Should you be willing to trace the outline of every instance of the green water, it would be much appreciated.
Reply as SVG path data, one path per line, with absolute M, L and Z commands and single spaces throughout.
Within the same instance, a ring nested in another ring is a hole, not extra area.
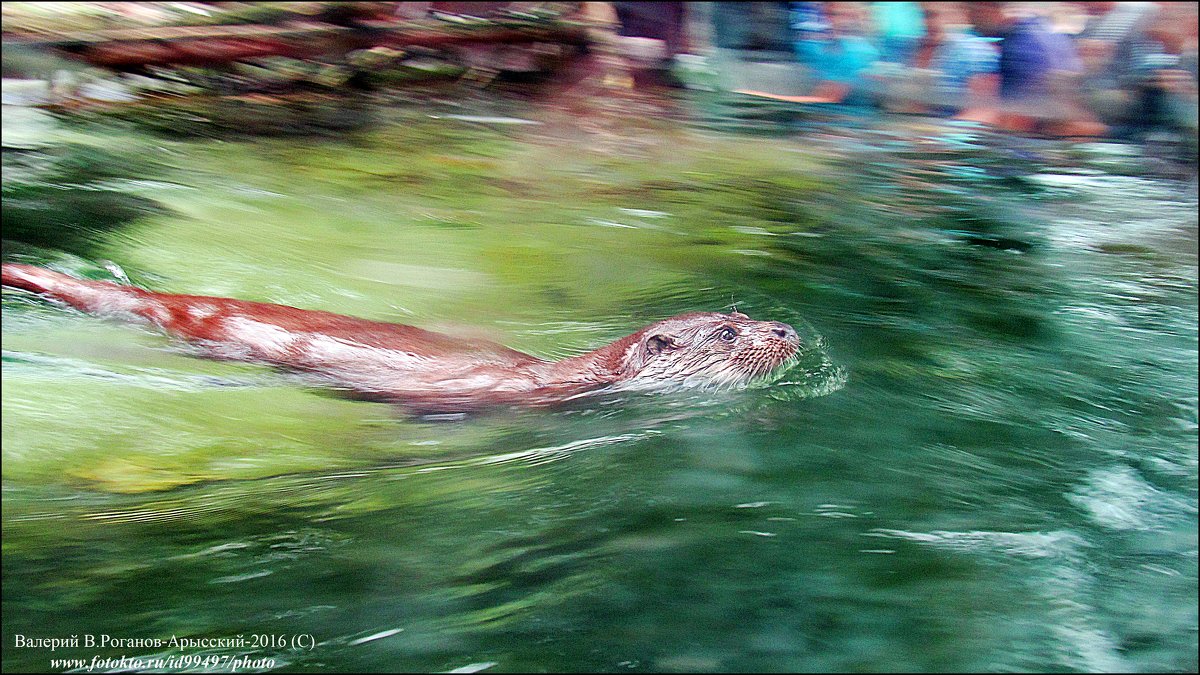
M 63 153 L 50 173 L 22 152 L 4 166 L 36 177 L 23 206 L 64 218 L 62 236 L 5 243 L 5 259 L 44 263 L 91 278 L 113 278 L 108 261 L 146 288 L 289 304 L 485 337 L 549 358 L 580 353 L 673 313 L 728 308 L 796 325 L 814 354 L 772 387 L 735 393 L 608 397 L 553 411 L 508 411 L 460 419 L 407 418 L 385 405 L 351 401 L 261 366 L 204 361 L 147 328 L 107 323 L 6 290 L 3 327 L 3 664 L 6 671 L 47 670 L 53 658 L 252 657 L 288 671 L 1159 671 L 1197 670 L 1197 297 L 1195 185 L 1136 148 L 1012 140 L 954 124 L 906 119 L 807 126 L 779 135 L 736 135 L 692 122 L 656 100 L 590 101 L 567 110 L 536 104 L 502 107 L 482 101 L 393 108 L 386 124 L 336 139 L 182 140 L 105 127 L 26 126 Z M 32 638 L 198 639 L 284 635 L 286 646 L 16 648 L 16 635 Z M 81 228 L 62 199 L 81 188 L 118 195 L 126 210 Z M 81 146 L 112 170 L 63 179 Z M 541 125 L 469 122 L 448 115 L 515 115 Z

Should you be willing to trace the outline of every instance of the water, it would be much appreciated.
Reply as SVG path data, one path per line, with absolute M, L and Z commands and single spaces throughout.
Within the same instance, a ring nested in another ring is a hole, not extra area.
M 406 418 L 386 405 L 349 401 L 263 367 L 198 360 L 177 344 L 144 328 L 107 323 L 6 291 L 3 328 L 4 670 L 46 670 L 52 658 L 251 657 L 289 671 L 1195 671 L 1197 667 L 1197 278 L 1195 182 L 1136 147 L 1020 141 L 945 122 L 898 118 L 880 122 L 807 120 L 786 134 L 728 135 L 649 98 L 583 99 L 566 110 L 544 104 L 502 105 L 482 99 L 393 108 L 390 123 L 333 140 L 179 141 L 127 130 L 56 125 L 26 117 L 18 131 L 60 153 L 6 153 L 6 175 L 30 176 L 24 212 L 6 202 L 6 226 L 44 232 L 49 217 L 62 237 L 5 244 L 5 259 L 33 260 L 97 279 L 120 273 L 149 288 L 275 302 L 482 336 L 549 358 L 580 353 L 675 312 L 729 308 L 796 325 L 815 354 L 772 387 L 736 393 L 600 398 L 558 411 L 514 411 L 457 419 Z M 124 639 L 247 639 L 246 645 L 14 648 L 16 639 L 91 635 Z M 112 200 L 81 224 L 58 201 L 90 190 Z M 285 636 L 285 645 L 249 646 L 252 635 Z

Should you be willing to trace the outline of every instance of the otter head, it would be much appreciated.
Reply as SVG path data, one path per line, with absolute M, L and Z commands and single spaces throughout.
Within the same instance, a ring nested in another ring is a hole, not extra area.
M 675 386 L 709 388 L 742 386 L 773 371 L 798 353 L 800 342 L 797 332 L 789 325 L 779 322 L 756 321 L 735 311 L 729 314 L 713 313 L 691 313 L 657 322 L 630 337 L 631 342 L 624 351 L 623 378 L 625 385 L 639 388 L 646 387 Z

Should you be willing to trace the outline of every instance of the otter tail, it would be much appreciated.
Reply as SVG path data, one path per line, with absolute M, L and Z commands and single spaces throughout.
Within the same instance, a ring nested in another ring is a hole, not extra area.
M 123 316 L 155 321 L 161 317 L 162 310 L 147 291 L 106 282 L 82 280 L 44 268 L 21 264 L 5 263 L 0 268 L 3 286 L 33 292 L 64 303 L 82 311 L 93 314 Z
M 74 279 L 59 273 L 29 265 L 4 263 L 0 268 L 0 274 L 3 286 L 16 288 L 41 294 L 54 295 L 53 289 L 63 280 L 79 283 Z

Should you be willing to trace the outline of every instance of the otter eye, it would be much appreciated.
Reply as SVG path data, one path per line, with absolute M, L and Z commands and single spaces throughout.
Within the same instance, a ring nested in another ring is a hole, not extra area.
M 738 336 L 738 332 L 734 328 L 730 327 L 724 327 L 719 331 L 718 336 L 721 340 L 726 341 L 731 341 Z

